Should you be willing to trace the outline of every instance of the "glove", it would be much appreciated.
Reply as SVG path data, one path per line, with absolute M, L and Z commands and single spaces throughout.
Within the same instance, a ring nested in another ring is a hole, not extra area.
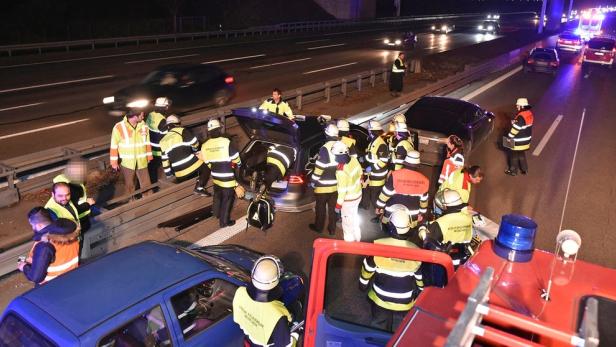
M 365 170 L 366 173 L 371 173 L 372 169 L 372 166 L 367 166 Z
M 310 182 L 310 187 L 314 189 L 316 185 L 314 181 Z
M 335 212 L 336 214 L 340 214 L 341 212 L 341 206 L 340 204 L 336 204 L 335 208 Z

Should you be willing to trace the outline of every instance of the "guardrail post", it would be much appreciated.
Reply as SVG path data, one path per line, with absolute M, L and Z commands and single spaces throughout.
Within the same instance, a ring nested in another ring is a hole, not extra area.
M 387 84 L 388 80 L 388 73 L 390 73 L 386 70 L 384 70 L 382 71 L 382 75 L 383 83 L 386 84 Z
M 331 86 L 329 82 L 325 82 L 325 88 L 324 92 L 325 96 L 325 101 L 326 103 L 330 101 L 331 93 Z
M 343 78 L 341 81 L 341 91 L 344 97 L 348 96 L 347 95 L 347 80 Z
M 15 176 L 15 170 L 11 167 L 0 163 L 0 176 L 6 177 L 7 183 L 7 188 L 0 190 L 0 207 L 4 207 L 12 205 L 19 202 L 19 194 L 14 182 Z
M 303 95 L 301 90 L 296 90 L 296 95 L 297 93 L 296 100 L 296 106 L 300 111 L 302 108 L 302 103 Z
M 357 75 L 357 90 L 360 91 L 361 91 L 362 87 L 362 77 L 361 75 Z
M 374 70 L 370 70 L 370 77 L 369 82 L 371 86 L 372 87 L 374 88 L 375 87 L 375 83 L 376 77 L 375 72 Z

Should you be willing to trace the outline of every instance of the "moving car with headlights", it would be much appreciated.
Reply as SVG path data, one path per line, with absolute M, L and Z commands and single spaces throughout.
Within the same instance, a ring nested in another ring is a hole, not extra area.
M 498 34 L 500 30 L 500 26 L 498 22 L 496 21 L 484 21 L 484 22 L 478 25 L 477 30 L 482 33 L 490 34 L 494 35 Z
M 606 65 L 611 68 L 613 66 L 616 53 L 616 39 L 609 37 L 595 37 L 588 41 L 584 49 L 582 63 L 585 64 L 593 64 Z
M 240 152 L 242 163 L 240 168 L 238 182 L 244 186 L 251 196 L 258 187 L 253 179 L 253 174 L 261 172 L 265 169 L 267 150 L 271 145 L 276 144 L 292 148 L 295 152 L 297 158 L 282 181 L 274 182 L 269 192 L 269 196 L 274 200 L 276 209 L 280 211 L 293 212 L 299 212 L 311 209 L 314 203 L 313 192 L 309 185 L 309 178 L 314 168 L 315 158 L 325 141 L 324 127 L 331 118 L 327 116 L 297 116 L 294 121 L 254 108 L 239 108 L 231 111 L 246 134 L 249 140 Z M 363 153 L 368 144 L 368 134 L 366 129 L 351 123 L 350 134 L 356 140 L 358 152 Z
M 421 98 L 408 109 L 405 114 L 408 128 L 414 133 L 415 148 L 418 148 L 421 153 L 422 164 L 437 166 L 442 164 L 445 154 L 445 147 L 439 140 L 450 135 L 456 135 L 464 141 L 465 154 L 470 153 L 488 138 L 494 127 L 494 115 L 475 104 L 454 98 L 429 96 Z
M 417 42 L 417 37 L 415 33 L 411 31 L 407 32 L 401 33 L 392 33 L 387 35 L 383 40 L 383 44 L 388 47 L 399 49 L 400 48 L 414 48 Z
M 455 25 L 451 23 L 447 22 L 441 22 L 443 23 L 438 23 L 431 26 L 431 31 L 435 33 L 447 34 L 455 29 Z
M 239 246 L 223 245 L 191 249 L 155 242 L 145 242 L 118 250 L 59 277 L 14 299 L 3 313 L 0 322 L 0 346 L 22 347 L 131 346 L 242 346 L 245 335 L 232 318 L 232 302 L 236 289 L 250 282 L 252 265 L 262 255 Z M 288 306 L 303 296 L 304 285 L 300 277 L 287 272 L 281 281 L 283 292 L 282 300 Z
M 170 104 L 170 111 L 174 113 L 181 113 L 207 106 L 223 106 L 235 95 L 235 81 L 233 77 L 215 65 L 203 64 L 179 64 L 163 66 L 147 75 L 140 83 L 126 87 L 103 99 L 103 103 L 107 106 L 111 115 L 122 115 L 127 108 L 152 106 L 157 98 L 166 98 Z
M 552 48 L 533 48 L 530 53 L 528 58 L 523 62 L 523 66 L 524 72 L 532 72 L 530 71 L 549 73 L 555 75 L 559 67 L 560 63 L 558 54 L 556 50 Z
M 500 14 L 495 13 L 493 14 L 487 14 L 486 19 L 491 20 L 499 20 L 500 18 Z
M 573 33 L 561 33 L 558 39 L 556 49 L 563 51 L 572 51 L 577 53 L 581 51 L 583 47 L 583 41 L 580 35 Z

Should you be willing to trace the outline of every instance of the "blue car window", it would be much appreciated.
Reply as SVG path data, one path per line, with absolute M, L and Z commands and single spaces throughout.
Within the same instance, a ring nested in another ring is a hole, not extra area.
M 217 322 L 228 316 L 232 311 L 232 302 L 237 286 L 224 280 L 214 278 L 203 282 L 180 293 L 175 295 L 171 299 L 172 306 L 181 328 L 184 339 L 186 340 L 204 331 Z
M 17 316 L 9 313 L 0 324 L 0 347 L 52 347 L 56 345 L 50 341 Z
M 159 347 L 172 345 L 167 324 L 160 306 L 156 306 L 140 315 L 126 324 L 117 329 L 102 339 L 97 346 L 102 347 L 107 347 L 128 346 L 132 347 L 151 346 Z

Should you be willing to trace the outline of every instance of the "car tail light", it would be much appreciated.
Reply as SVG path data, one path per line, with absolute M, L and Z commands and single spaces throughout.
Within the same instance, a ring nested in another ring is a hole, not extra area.
M 230 76 L 229 76 L 225 78 L 225 83 L 229 84 L 233 84 L 234 82 L 234 77 Z
M 304 184 L 305 181 L 303 176 L 299 175 L 290 175 L 288 179 L 288 183 L 291 184 Z
M 530 58 L 529 58 L 527 62 L 529 64 L 533 64 L 534 63 L 534 59 Z
M 550 62 L 550 65 L 554 67 L 556 67 L 560 64 L 557 62 Z

